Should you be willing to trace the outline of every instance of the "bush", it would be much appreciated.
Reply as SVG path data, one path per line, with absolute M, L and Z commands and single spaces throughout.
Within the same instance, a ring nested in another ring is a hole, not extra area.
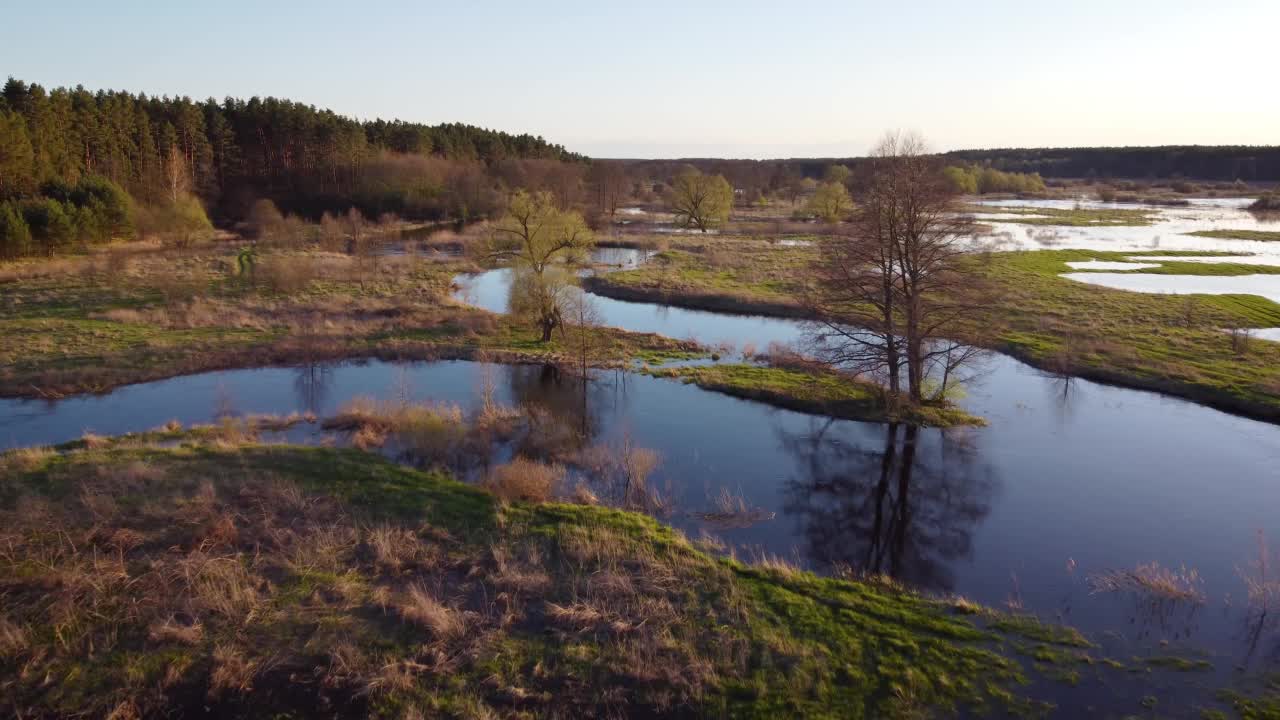
M 193 196 L 183 195 L 176 201 L 142 209 L 138 213 L 138 229 L 145 235 L 154 235 L 169 243 L 182 247 L 211 234 L 214 229 L 199 200 Z
M 552 497 L 556 489 L 565 476 L 565 468 L 560 465 L 550 465 L 517 457 L 509 463 L 494 467 L 485 478 L 483 486 L 498 497 L 508 501 L 524 501 L 543 502 Z
M 14 259 L 30 254 L 32 250 L 32 238 L 30 230 L 18 206 L 13 203 L 2 203 L 0 207 L 0 259 Z
M 53 198 L 42 198 L 25 202 L 22 207 L 22 214 L 40 251 L 51 255 L 58 251 L 67 249 L 78 234 L 72 216 L 68 211 L 69 207 Z
M 52 254 L 69 249 L 74 242 L 100 242 L 133 232 L 133 211 L 131 199 L 120 187 L 103 178 L 86 177 L 74 186 L 62 181 L 50 181 L 41 186 L 39 196 L 20 203 L 11 201 L 0 206 L 0 257 L 13 258 L 35 254 Z
M 315 279 L 316 274 L 314 265 L 309 258 L 273 256 L 266 259 L 256 270 L 256 277 L 268 288 L 278 293 L 290 294 L 303 290 Z

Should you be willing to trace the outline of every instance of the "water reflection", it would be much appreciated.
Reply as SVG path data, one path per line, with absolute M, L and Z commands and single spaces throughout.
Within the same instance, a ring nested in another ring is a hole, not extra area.
M 807 556 L 819 566 L 847 568 L 855 573 L 885 575 L 916 586 L 939 591 L 951 590 L 955 584 L 952 563 L 971 556 L 973 531 L 988 514 L 999 483 L 992 469 L 982 462 L 969 444 L 948 435 L 897 424 L 883 426 L 879 443 L 858 444 L 837 432 L 838 425 L 830 420 L 814 421 L 805 432 L 778 431 L 781 445 L 796 461 L 796 475 L 787 482 L 786 511 L 798 519 Z
M 306 412 L 317 415 L 322 414 L 326 408 L 332 381 L 332 365 L 323 363 L 306 363 L 295 368 L 295 374 L 293 383 L 296 395 L 296 405 Z
M 566 372 L 554 364 L 518 367 L 509 373 L 510 393 L 515 405 L 527 409 L 531 425 L 530 431 L 519 449 L 522 454 L 546 459 L 568 455 L 588 445 L 599 435 L 604 424 L 602 413 L 606 406 L 601 400 L 602 386 L 591 378 Z

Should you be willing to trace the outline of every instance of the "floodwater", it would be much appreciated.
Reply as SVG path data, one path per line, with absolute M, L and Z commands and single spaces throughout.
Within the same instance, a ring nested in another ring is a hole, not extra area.
M 843 568 L 888 574 L 929 592 L 961 595 L 992 606 L 1009 604 L 1124 642 L 1124 652 L 1165 654 L 1172 648 L 1204 648 L 1218 667 L 1261 669 L 1280 651 L 1280 633 L 1251 622 L 1241 572 L 1256 556 L 1258 534 L 1280 539 L 1275 510 L 1280 504 L 1280 428 L 1160 395 L 1046 375 L 1006 356 L 992 355 L 961 404 L 991 425 L 945 431 L 836 420 L 781 410 L 667 380 L 626 373 L 602 373 L 588 387 L 538 366 L 488 366 L 469 362 L 354 362 L 207 373 L 121 388 L 106 395 L 51 401 L 0 400 L 0 447 L 69 441 L 87 431 L 110 434 L 150 429 L 174 418 L 188 425 L 228 414 L 311 412 L 325 417 L 355 396 L 443 401 L 474 408 L 485 371 L 496 375 L 498 400 L 543 405 L 597 442 L 620 444 L 624 437 L 663 456 L 652 483 L 675 502 L 668 521 L 694 535 L 709 531 L 745 557 L 768 552 L 821 571 Z M 798 321 L 728 316 L 595 297 L 607 324 L 643 331 L 744 343 L 796 342 L 804 330 Z M 1165 568 L 1195 569 L 1206 604 L 1199 607 L 1090 592 L 1089 575 L 1154 562 Z M 766 520 L 743 526 L 708 524 L 691 514 L 711 510 L 722 489 L 740 497 Z M 499 269 L 470 280 L 469 298 L 493 310 L 505 307 L 505 271 Z M 318 441 L 319 430 L 304 424 L 286 434 L 295 441 Z
M 1138 270 L 1159 267 L 1160 262 L 1230 263 L 1256 265 L 1280 265 L 1280 242 L 1195 237 L 1188 233 L 1210 230 L 1280 230 L 1277 220 L 1245 211 L 1251 198 L 1205 198 L 1190 200 L 1190 205 L 1181 207 L 1065 200 L 1020 200 L 980 201 L 995 212 L 976 214 L 976 220 L 991 225 L 992 230 L 974 242 L 998 250 L 1073 249 L 1116 251 L 1177 251 L 1245 253 L 1245 255 L 1210 257 L 1134 257 L 1135 264 L 1101 261 L 1066 263 L 1076 270 Z M 1152 293 L 1257 294 L 1280 303 L 1280 275 L 1208 276 L 1186 276 L 1141 274 L 1069 273 L 1062 277 L 1116 289 Z M 1140 209 L 1148 211 L 1155 220 L 1150 226 L 1104 227 L 1029 226 L 1006 221 L 1017 219 L 1017 214 L 998 212 L 1008 206 L 1059 209 Z
M 1280 653 L 1280 623 L 1249 608 L 1246 574 L 1258 557 L 1259 535 L 1274 548 L 1280 541 L 1280 428 L 1151 393 L 1050 376 L 1006 356 L 992 354 L 960 403 L 990 426 L 945 431 L 836 420 L 781 410 L 668 380 L 627 373 L 602 373 L 587 386 L 539 366 L 490 366 L 462 361 L 405 363 L 353 362 L 214 372 L 125 387 L 107 394 L 52 401 L 0 400 L 0 449 L 73 440 L 87 431 L 110 434 L 150 429 L 174 419 L 188 425 L 231 414 L 311 412 L 323 418 L 356 396 L 444 402 L 475 408 L 484 376 L 496 377 L 498 401 L 542 405 L 586 434 L 589 442 L 654 448 L 663 459 L 651 482 L 670 499 L 675 510 L 665 519 L 692 536 L 710 532 L 740 556 L 776 555 L 825 573 L 840 569 L 887 574 L 930 593 L 961 595 L 982 604 L 1020 608 L 1085 630 L 1115 658 L 1205 651 L 1216 671 L 1196 678 L 1205 687 L 1221 686 L 1238 667 L 1251 674 L 1275 671 Z M 1166 260 L 1280 264 L 1280 244 L 1191 238 L 1180 233 L 1201 229 L 1258 227 L 1237 201 L 1213 200 L 1182 208 L 1151 208 L 1162 220 L 1141 228 L 1045 228 L 995 222 L 996 236 L 1014 247 L 1258 252 L 1256 256 L 1224 258 L 1139 258 L 1133 263 L 1073 262 L 1074 269 L 1140 269 Z M 723 346 L 722 355 L 802 340 L 803 322 L 729 315 L 591 296 L 606 324 Z M 1253 292 L 1280 301 L 1280 276 L 1177 276 L 1073 272 L 1066 277 L 1144 292 Z M 1173 571 L 1194 571 L 1203 605 L 1091 591 L 1090 575 L 1152 563 Z M 459 298 L 495 312 L 506 312 L 510 271 L 501 269 L 459 279 Z M 718 511 L 715 500 L 723 491 L 743 499 L 755 522 L 707 522 L 697 513 Z M 598 267 L 635 268 L 654 254 L 646 250 L 600 249 L 591 258 Z M 1108 689 L 1125 706 L 1150 688 L 1164 706 L 1181 691 L 1199 701 L 1199 689 L 1172 686 Z M 301 443 L 325 439 L 317 426 L 302 424 L 278 436 Z M 1254 330 L 1254 339 L 1280 341 L 1280 328 Z M 1168 682 L 1134 675 L 1135 683 Z
M 1252 200 L 1248 198 L 1206 198 L 1191 200 L 1189 206 L 1176 207 L 1090 201 L 1056 200 L 1014 200 L 980 201 L 976 203 L 993 208 L 992 214 L 975 214 L 975 220 L 992 226 L 992 230 L 978 240 L 996 250 L 1078 249 L 1107 251 L 1185 251 L 1240 252 L 1267 257 L 1280 265 L 1280 243 L 1248 240 L 1228 240 L 1190 236 L 1186 233 L 1208 230 L 1280 230 L 1280 220 L 1251 213 L 1244 208 Z M 1140 209 L 1148 211 L 1154 219 L 1153 224 L 1145 226 L 1102 227 L 1036 226 L 1008 222 L 1018 218 L 1016 214 L 999 212 L 1006 207 L 1021 207 L 1063 209 Z
M 1231 276 L 1162 275 L 1156 274 L 1089 272 L 1085 273 L 1065 273 L 1062 277 L 1077 281 L 1123 290 L 1148 293 L 1175 294 L 1227 294 L 1236 293 L 1258 295 L 1280 303 L 1280 275 L 1266 274 Z

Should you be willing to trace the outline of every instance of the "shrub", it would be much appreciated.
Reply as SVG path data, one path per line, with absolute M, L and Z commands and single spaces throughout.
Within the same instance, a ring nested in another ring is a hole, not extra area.
M 138 210 L 138 230 L 146 235 L 153 235 L 179 247 L 183 247 L 212 233 L 213 227 L 198 199 L 189 195 L 179 196 L 177 201 Z
M 289 294 L 304 290 L 315 279 L 315 268 L 309 260 L 304 258 L 274 256 L 266 259 L 256 270 L 256 277 L 268 288 L 276 292 Z
M 519 500 L 540 502 L 548 500 L 565 477 L 565 468 L 557 464 L 546 464 L 518 457 L 506 464 L 493 468 L 484 479 L 483 486 L 498 497 L 510 501 Z
M 25 256 L 32 252 L 32 235 L 29 227 L 19 208 L 14 203 L 2 203 L 0 207 L 0 259 L 13 259 Z

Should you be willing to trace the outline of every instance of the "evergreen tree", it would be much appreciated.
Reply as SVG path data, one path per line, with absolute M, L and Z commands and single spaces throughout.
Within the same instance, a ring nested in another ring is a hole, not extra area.
M 19 195 L 29 190 L 34 184 L 35 157 L 33 148 L 28 135 L 25 121 L 18 113 L 0 110 L 0 199 Z

